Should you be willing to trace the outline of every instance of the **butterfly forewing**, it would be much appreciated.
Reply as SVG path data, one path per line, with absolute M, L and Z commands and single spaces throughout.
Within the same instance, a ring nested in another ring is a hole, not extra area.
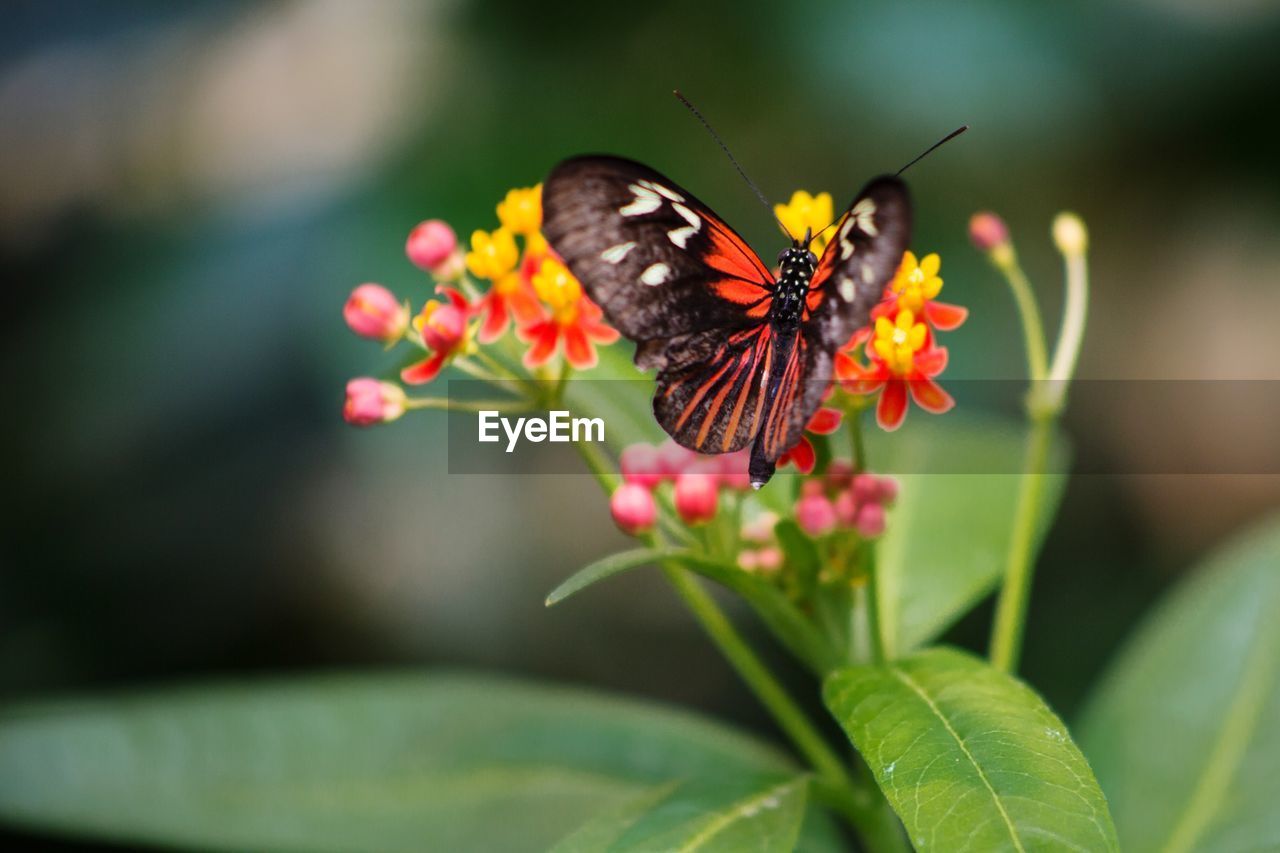
M 543 186 L 544 234 L 615 328 L 637 342 L 714 329 L 727 331 L 763 322 L 774 285 L 770 272 L 743 240 L 704 204 L 660 173 L 632 161 L 608 156 L 586 156 L 566 161 L 555 168 Z
M 882 176 L 869 181 L 838 221 L 812 278 L 807 303 L 806 333 L 832 350 L 845 344 L 855 331 L 867 323 L 871 309 L 879 300 L 898 267 L 909 242 L 912 224 L 911 199 L 905 185 L 898 177 Z

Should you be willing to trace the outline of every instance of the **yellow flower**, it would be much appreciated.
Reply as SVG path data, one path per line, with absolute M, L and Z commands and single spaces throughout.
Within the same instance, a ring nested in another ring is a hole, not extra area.
M 515 269 L 518 259 L 518 251 L 512 232 L 506 228 L 499 228 L 490 233 L 478 229 L 471 235 L 471 251 L 466 254 L 466 266 L 476 277 L 494 280 L 498 279 Z
M 914 365 L 914 355 L 925 346 L 927 331 L 925 324 L 915 322 L 915 313 L 909 309 L 903 307 L 899 312 L 895 321 L 883 316 L 877 319 L 875 325 L 875 334 L 872 344 L 875 353 L 892 373 L 901 376 L 910 373 Z
M 577 315 L 582 294 L 581 285 L 564 264 L 553 258 L 547 257 L 541 263 L 537 272 L 532 278 L 532 284 L 539 298 L 550 307 L 557 321 L 563 325 L 572 323 Z
M 795 240 L 802 239 L 807 228 L 814 236 L 833 222 L 834 217 L 832 196 L 826 192 L 820 192 L 816 196 L 802 190 L 794 192 L 789 203 L 775 205 L 775 214 Z M 811 249 L 820 256 L 825 248 L 829 237 L 824 235 L 813 242 Z
M 900 305 L 918 315 L 923 309 L 926 302 L 935 299 L 939 294 L 944 281 L 937 275 L 940 269 L 940 256 L 936 253 L 931 253 L 918 261 L 914 253 L 906 251 L 903 260 L 890 286 L 892 291 L 898 295 Z
M 541 225 L 541 194 L 542 186 L 539 182 L 535 187 L 511 189 L 497 206 L 497 215 L 503 227 L 515 234 L 529 236 L 537 233 Z

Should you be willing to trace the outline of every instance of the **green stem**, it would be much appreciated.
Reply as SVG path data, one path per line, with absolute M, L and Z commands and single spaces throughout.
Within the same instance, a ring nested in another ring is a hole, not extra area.
M 1047 377 L 1046 343 L 1040 313 L 1032 288 L 1010 246 L 1009 252 L 993 255 L 992 259 L 998 270 L 1005 276 L 1014 297 L 1020 316 L 1025 340 L 1030 376 L 1034 385 Z
M 490 400 L 484 401 L 464 400 L 453 400 L 446 398 L 406 398 L 405 405 L 406 410 L 427 409 L 433 409 L 451 411 L 474 412 L 489 410 L 496 410 L 506 413 L 514 413 L 532 411 L 532 407 L 529 403 L 519 400 Z
M 1053 427 L 1053 418 L 1045 416 L 1033 418 L 1025 453 L 1024 471 L 1016 506 L 1013 531 L 1007 554 L 1005 577 L 997 602 L 991 637 L 990 660 L 995 667 L 1006 672 L 1014 672 L 1018 664 L 1034 568 L 1034 549 Z
M 862 413 L 863 409 L 860 405 L 849 408 L 846 412 L 846 417 L 849 427 L 853 467 L 856 472 L 862 472 L 866 470 L 866 455 L 862 424 Z
M 888 659 L 885 639 L 882 632 L 881 599 L 879 592 L 877 549 L 874 542 L 864 542 L 866 558 L 867 587 L 866 592 L 868 632 L 870 636 L 871 653 L 873 662 L 877 664 L 884 664 Z

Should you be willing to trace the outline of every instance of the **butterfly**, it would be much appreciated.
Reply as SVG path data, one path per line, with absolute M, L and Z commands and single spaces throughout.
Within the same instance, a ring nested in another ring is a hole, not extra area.
M 797 444 L 831 384 L 833 356 L 867 320 L 908 249 L 913 211 L 905 182 L 893 175 L 871 179 L 833 224 L 835 231 L 820 259 L 811 250 L 813 234 L 791 235 L 791 244 L 779 253 L 777 275 L 720 216 L 666 176 L 640 163 L 614 156 L 579 156 L 556 165 L 543 185 L 543 234 L 614 328 L 636 344 L 635 364 L 658 372 L 652 411 L 660 425 L 680 445 L 705 454 L 730 453 L 751 445 L 748 470 L 754 488 L 768 482 L 781 455 Z

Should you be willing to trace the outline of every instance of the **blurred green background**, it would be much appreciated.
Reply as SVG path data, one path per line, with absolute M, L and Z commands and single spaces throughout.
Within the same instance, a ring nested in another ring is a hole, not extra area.
M 483 668 L 584 683 L 691 705 L 767 731 L 769 724 L 655 574 L 631 574 L 549 613 L 543 595 L 583 563 L 623 544 L 590 477 L 448 477 L 442 417 L 419 415 L 382 430 L 354 431 L 339 418 L 344 380 L 387 367 L 389 358 L 345 330 L 339 309 L 352 286 L 371 279 L 420 300 L 428 291 L 401 251 L 409 227 L 428 216 L 449 219 L 462 234 L 494 224 L 493 205 L 509 187 L 535 184 L 559 158 L 587 151 L 617 152 L 653 164 L 721 211 L 768 257 L 779 247 L 769 221 L 710 140 L 669 94 L 678 85 L 701 107 L 766 192 L 781 202 L 799 187 L 848 199 L 868 176 L 897 167 L 958 123 L 972 132 L 912 170 L 918 249 L 943 253 L 944 297 L 972 308 L 970 323 L 948 337 L 954 378 L 1021 376 L 1021 337 L 1005 287 L 965 239 L 968 215 L 989 207 L 1005 216 L 1054 327 L 1062 284 L 1047 226 L 1057 210 L 1075 209 L 1091 226 L 1094 299 L 1080 375 L 1091 378 L 1280 378 L 1274 323 L 1280 312 L 1280 167 L 1276 152 L 1280 9 L 1262 0 L 1026 4 L 1012 0 L 911 3 L 370 3 L 328 2 L 6 3 L 0 35 L 0 247 L 4 268 L 3 530 L 0 534 L 0 698 L 250 673 L 419 664 Z M 1087 476 L 1074 478 L 1040 564 L 1023 672 L 1069 720 L 1093 677 L 1152 599 L 1215 541 L 1280 502 L 1280 477 Z M 1073 410 L 1067 420 L 1079 452 L 1118 462 L 1156 446 L 1192 454 L 1226 444 L 1244 456 L 1274 443 L 1274 429 L 1187 402 L 1157 435 L 1134 412 Z M 985 643 L 989 607 L 955 627 L 948 639 L 979 649 Z

